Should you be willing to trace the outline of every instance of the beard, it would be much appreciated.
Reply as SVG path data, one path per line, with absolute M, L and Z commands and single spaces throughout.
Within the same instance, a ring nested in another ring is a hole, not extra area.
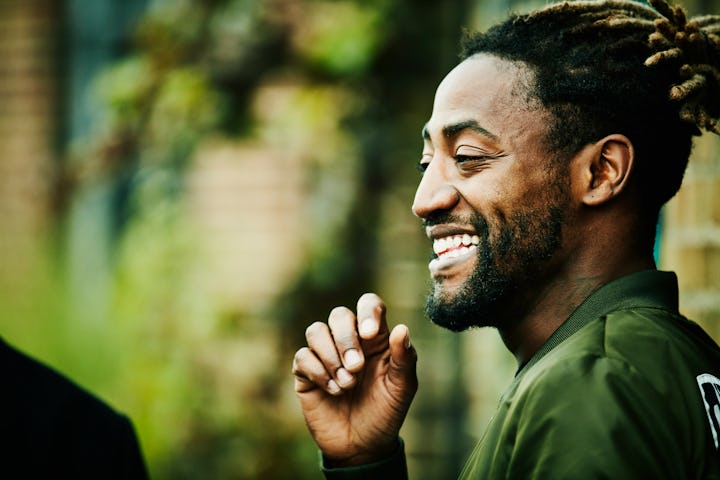
M 473 327 L 506 327 L 512 319 L 522 316 L 523 305 L 519 301 L 523 289 L 532 288 L 532 281 L 539 279 L 549 260 L 560 247 L 565 204 L 562 197 L 558 197 L 539 208 L 517 212 L 507 219 L 499 210 L 494 212 L 495 224 L 492 229 L 486 218 L 478 213 L 469 218 L 461 218 L 442 213 L 426 219 L 424 223 L 428 226 L 443 223 L 472 224 L 481 240 L 477 250 L 476 266 L 468 279 L 453 293 L 443 290 L 441 278 L 436 281 L 426 303 L 426 313 L 433 323 L 456 332 L 463 331 Z

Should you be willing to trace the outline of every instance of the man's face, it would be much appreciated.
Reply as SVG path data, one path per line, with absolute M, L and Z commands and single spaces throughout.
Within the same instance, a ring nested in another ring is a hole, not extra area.
M 537 102 L 529 99 L 527 83 L 530 74 L 525 68 L 489 55 L 477 55 L 463 62 L 447 75 L 437 90 L 432 115 L 423 131 L 424 147 L 421 165 L 425 170 L 413 204 L 413 212 L 422 219 L 428 235 L 433 241 L 434 256 L 429 265 L 433 286 L 427 305 L 428 316 L 437 324 L 458 331 L 475 326 L 507 326 L 514 316 L 522 316 L 528 289 L 541 290 L 543 281 L 554 267 L 554 258 L 561 245 L 561 231 L 568 198 L 564 167 L 558 166 L 544 145 L 549 115 Z

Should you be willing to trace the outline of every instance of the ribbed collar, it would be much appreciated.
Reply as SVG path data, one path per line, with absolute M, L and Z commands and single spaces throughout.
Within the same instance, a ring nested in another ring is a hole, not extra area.
M 605 284 L 584 300 L 568 318 L 549 338 L 545 343 L 518 372 L 508 391 L 511 391 L 525 373 L 544 356 L 587 324 L 614 311 L 630 308 L 645 307 L 661 308 L 676 313 L 678 312 L 678 293 L 677 278 L 674 272 L 665 272 L 654 270 L 645 270 L 625 276 Z

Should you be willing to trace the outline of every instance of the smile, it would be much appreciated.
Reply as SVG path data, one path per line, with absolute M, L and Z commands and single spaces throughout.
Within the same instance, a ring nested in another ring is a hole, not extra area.
M 477 235 L 461 234 L 463 235 L 454 235 L 438 238 L 433 241 L 433 251 L 438 256 L 431 261 L 429 267 L 435 269 L 454 263 L 458 260 L 475 252 L 480 242 L 480 237 Z

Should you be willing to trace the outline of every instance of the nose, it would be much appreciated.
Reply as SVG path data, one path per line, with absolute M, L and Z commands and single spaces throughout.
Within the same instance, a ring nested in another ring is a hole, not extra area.
M 459 193 L 449 180 L 446 167 L 439 157 L 431 161 L 424 173 L 416 191 L 412 207 L 413 214 L 421 218 L 426 218 L 434 212 L 442 210 L 448 211 L 453 209 L 459 200 Z

